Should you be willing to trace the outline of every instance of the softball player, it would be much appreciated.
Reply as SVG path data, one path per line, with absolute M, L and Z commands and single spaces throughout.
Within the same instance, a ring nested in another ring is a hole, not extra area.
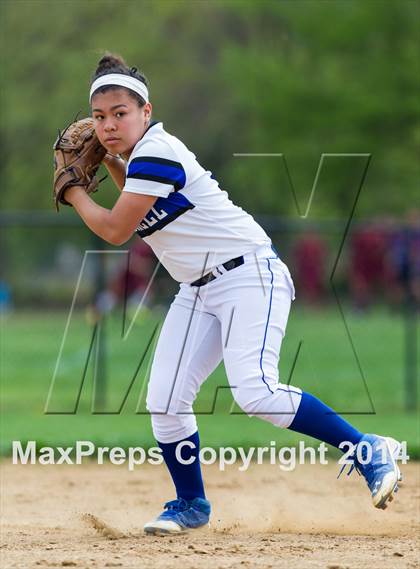
M 399 470 L 395 460 L 401 445 L 393 439 L 361 433 L 318 399 L 296 387 L 279 383 L 278 361 L 294 291 L 293 283 L 288 269 L 272 246 L 270 238 L 251 216 L 232 202 L 210 173 L 202 168 L 194 156 L 180 140 L 166 132 L 161 122 L 152 122 L 147 81 L 134 67 L 130 69 L 120 57 L 108 53 L 100 60 L 91 84 L 90 101 L 97 136 L 109 153 L 104 162 L 121 193 L 112 210 L 100 207 L 79 187 L 68 188 L 65 196 L 91 230 L 111 244 L 122 245 L 136 232 L 147 243 L 180 286 L 164 323 L 154 357 L 148 391 L 147 406 L 151 414 L 153 430 L 176 488 L 176 499 L 166 503 L 162 514 L 144 526 L 145 531 L 152 534 L 181 532 L 208 524 L 211 508 L 205 494 L 198 457 L 199 437 L 192 406 L 201 385 L 223 359 L 234 399 L 249 416 L 257 416 L 278 426 L 311 436 L 337 447 L 345 440 L 364 452 L 355 454 L 354 466 L 366 479 L 375 506 L 384 509 L 398 487 Z

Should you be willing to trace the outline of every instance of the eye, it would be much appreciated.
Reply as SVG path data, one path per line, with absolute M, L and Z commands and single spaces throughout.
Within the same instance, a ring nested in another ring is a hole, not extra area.
M 104 117 L 101 115 L 97 115 L 93 117 L 95 119 L 93 120 L 99 121 L 103 120 Z
M 126 114 L 126 113 L 122 111 L 118 111 L 116 114 L 116 117 L 119 118 L 120 118 Z

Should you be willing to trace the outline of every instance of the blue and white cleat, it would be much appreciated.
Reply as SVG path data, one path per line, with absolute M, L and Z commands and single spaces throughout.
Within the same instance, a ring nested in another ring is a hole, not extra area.
M 354 468 L 364 477 L 371 492 L 373 504 L 376 508 L 386 509 L 387 502 L 391 502 L 394 498 L 394 494 L 398 491 L 398 482 L 402 480 L 401 473 L 396 461 L 401 449 L 401 444 L 394 439 L 387 437 L 383 437 L 371 434 L 366 434 L 362 438 L 356 448 L 354 459 Z
M 153 535 L 157 535 L 176 534 L 183 533 L 191 529 L 195 529 L 206 526 L 209 522 L 210 513 L 211 509 L 210 502 L 202 498 L 195 498 L 191 501 L 187 501 L 182 498 L 167 502 L 164 506 L 164 511 L 154 520 L 145 524 L 144 529 L 145 533 Z

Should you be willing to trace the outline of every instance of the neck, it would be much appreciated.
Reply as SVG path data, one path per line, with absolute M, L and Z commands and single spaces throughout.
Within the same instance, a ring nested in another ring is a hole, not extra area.
M 140 141 L 143 137 L 145 133 L 149 127 L 151 123 L 151 119 L 150 119 L 145 122 L 144 130 L 141 136 L 138 141 Z M 131 149 L 131 150 L 121 154 L 122 157 L 127 161 L 128 161 L 133 149 Z

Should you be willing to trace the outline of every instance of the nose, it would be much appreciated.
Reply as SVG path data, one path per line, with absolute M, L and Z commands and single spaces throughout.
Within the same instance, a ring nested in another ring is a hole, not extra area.
M 116 130 L 116 126 L 114 123 L 112 119 L 108 119 L 105 124 L 104 129 L 106 132 L 111 132 Z

